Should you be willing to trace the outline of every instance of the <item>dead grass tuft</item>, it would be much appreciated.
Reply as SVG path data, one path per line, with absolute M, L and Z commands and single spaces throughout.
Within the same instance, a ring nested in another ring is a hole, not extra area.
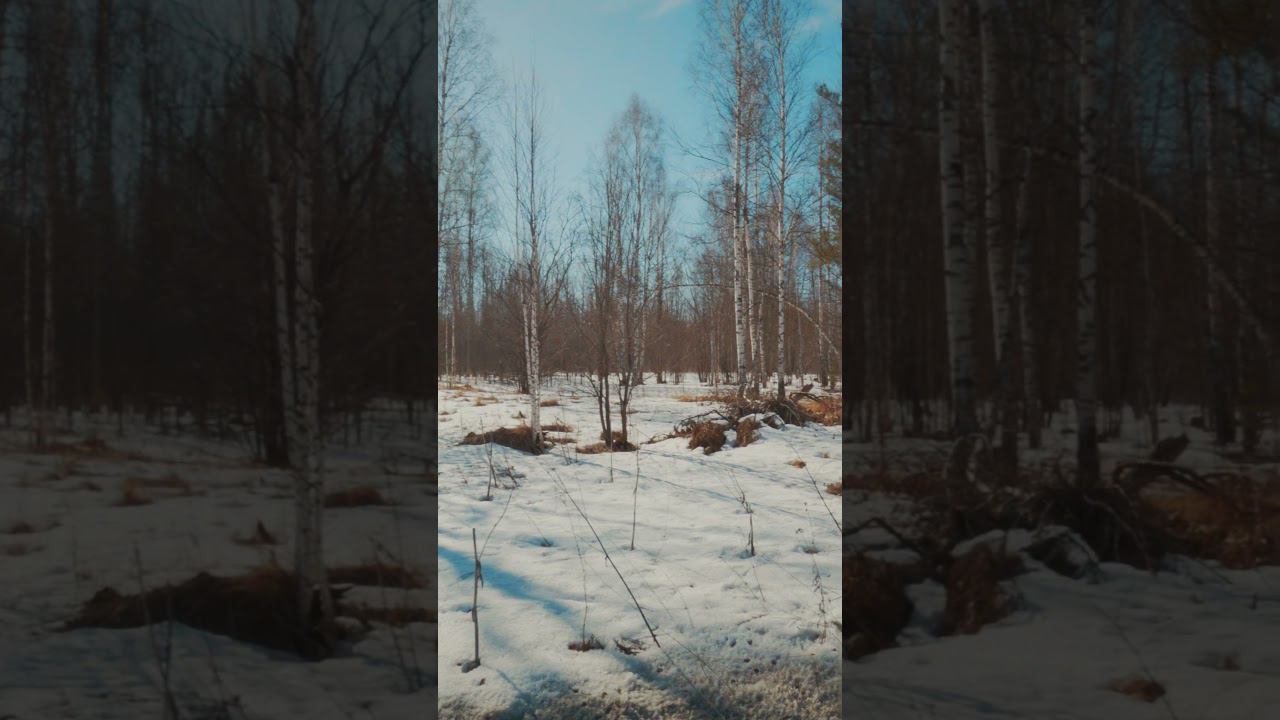
M 829 483 L 825 489 L 830 494 L 838 496 L 842 496 L 843 486 L 843 482 Z
M 613 431 L 613 439 L 612 443 L 606 442 L 605 433 L 602 431 L 599 436 L 602 442 L 577 447 L 577 452 L 581 454 L 598 454 L 608 452 L 629 452 L 637 450 L 636 446 L 628 441 L 623 441 L 623 437 L 621 431 Z
M 580 652 L 586 652 L 591 650 L 602 649 L 604 646 L 596 636 L 593 634 L 584 640 L 580 639 L 567 644 L 569 649 Z
M 345 508 L 371 506 L 385 506 L 393 504 L 384 498 L 376 488 L 370 485 L 359 485 L 326 494 L 324 501 L 324 508 Z
M 807 466 L 806 462 L 799 458 L 795 458 L 787 463 L 787 464 L 799 469 L 803 469 Z
M 1123 678 L 1119 678 L 1108 682 L 1105 688 L 1148 703 L 1153 702 L 1165 695 L 1166 691 L 1163 685 L 1157 681 L 1137 674 L 1132 674 Z
M 756 419 L 742 419 L 737 423 L 736 432 L 736 447 L 746 447 L 755 441 L 758 437 L 756 430 L 760 430 L 761 425 Z
M 690 435 L 688 449 L 702 448 L 705 454 L 709 455 L 721 450 L 726 441 L 725 429 L 721 424 L 714 421 L 706 421 L 693 426 Z
M 1024 567 L 1018 555 L 999 554 L 986 545 L 979 545 L 952 563 L 946 579 L 946 602 L 943 618 L 942 629 L 945 634 L 973 634 L 979 632 L 982 627 L 1006 617 L 1015 609 L 1016 600 L 1000 583 L 1024 571 Z
M 131 507 L 136 506 L 149 505 L 153 503 L 152 499 L 141 494 L 136 483 L 131 483 L 130 479 L 126 479 L 122 486 L 120 498 L 113 504 L 118 507 Z
M 178 490 L 180 496 L 190 496 L 194 494 L 190 483 L 175 473 L 170 473 L 159 478 L 150 478 L 134 476 L 127 477 L 122 481 L 121 492 L 121 498 L 116 502 L 116 506 L 128 506 L 147 505 L 155 502 L 153 498 L 140 491 L 144 489 L 159 489 Z
M 4 547 L 4 555 L 11 557 L 21 557 L 33 553 L 42 549 L 42 546 L 32 544 L 16 543 Z
M 551 399 L 543 400 L 539 403 L 541 407 L 550 407 L 559 406 L 560 403 L 558 399 L 553 398 Z
M 541 427 L 544 432 L 573 432 L 574 430 L 572 427 L 562 422 L 549 423 L 551 424 L 544 423 Z
M 810 397 L 802 397 L 797 400 L 797 405 L 814 420 L 823 425 L 832 426 L 842 424 L 842 395 L 822 395 Z

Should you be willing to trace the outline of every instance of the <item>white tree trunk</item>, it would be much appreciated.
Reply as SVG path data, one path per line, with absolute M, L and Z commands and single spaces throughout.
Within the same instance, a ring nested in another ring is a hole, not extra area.
M 941 0 L 939 4 L 940 25 L 942 29 L 940 48 L 941 86 L 939 106 L 940 152 L 945 253 L 944 264 L 951 393 L 954 414 L 953 429 L 957 435 L 966 435 L 977 431 L 972 369 L 973 270 L 965 240 L 965 212 L 964 167 L 961 152 L 959 106 L 960 66 L 959 42 L 961 30 L 958 0 Z

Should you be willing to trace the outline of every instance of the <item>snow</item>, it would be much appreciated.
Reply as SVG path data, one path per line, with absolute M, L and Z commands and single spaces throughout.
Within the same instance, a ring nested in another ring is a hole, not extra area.
M 973 635 L 940 637 L 935 634 L 946 600 L 945 588 L 930 580 L 907 587 L 915 614 L 898 638 L 899 646 L 844 664 L 843 700 L 845 717 L 908 718 L 1060 718 L 1138 720 L 1145 718 L 1213 718 L 1217 720 L 1271 719 L 1280 705 L 1280 567 L 1230 571 L 1213 563 L 1173 555 L 1157 575 L 1114 563 L 1101 563 L 1096 578 L 1068 579 L 1023 556 L 1029 571 L 1010 581 L 1019 598 L 1016 612 Z M 1199 469 L 1232 469 L 1260 479 L 1276 477 L 1277 462 L 1240 462 L 1231 458 L 1238 448 L 1216 449 L 1209 434 L 1180 422 L 1199 413 L 1192 408 L 1171 407 L 1163 410 L 1162 435 L 1187 434 L 1193 443 L 1178 462 Z M 891 436 L 884 445 L 845 444 L 843 454 L 849 473 L 866 473 L 884 464 L 896 472 L 917 470 L 944 458 L 947 443 Z M 852 525 L 880 515 L 901 529 L 911 527 L 913 506 L 905 495 L 845 490 L 844 518 Z M 1045 448 L 1023 452 L 1023 464 L 1060 463 L 1067 472 L 1072 464 L 1075 438 L 1071 413 L 1059 413 L 1044 434 Z M 1150 451 L 1144 428 L 1127 411 L 1120 437 L 1101 444 L 1104 476 L 1120 461 L 1141 459 Z M 916 559 L 883 530 L 872 527 L 845 538 L 846 549 L 873 549 L 881 559 L 907 563 Z M 1108 682 L 1134 675 L 1154 677 L 1168 694 L 1149 704 L 1106 688 Z M 1038 535 L 1026 531 L 996 532 L 966 541 L 965 546 L 1003 543 L 1011 552 L 1026 550 L 1034 540 L 1063 531 L 1054 528 Z M 1266 453 L 1279 446 L 1274 431 L 1265 434 L 1259 452 Z M 1075 560 L 1090 559 L 1083 549 Z
M 597 442 L 600 432 L 594 398 L 569 381 L 559 381 L 542 391 L 559 405 L 541 408 L 543 424 L 567 422 L 576 441 L 537 457 L 495 445 L 492 459 L 505 485 L 483 502 L 489 475 L 486 446 L 458 445 L 466 433 L 520 425 L 517 413 L 527 414 L 527 398 L 506 386 L 478 383 L 473 390 L 440 390 L 439 501 L 440 699 L 446 717 L 485 717 L 484 713 L 539 707 L 562 695 L 607 696 L 620 703 L 653 710 L 672 706 L 672 698 L 708 682 L 722 687 L 784 668 L 811 666 L 834 682 L 838 676 L 840 600 L 839 498 L 818 490 L 840 478 L 839 427 L 814 426 L 758 429 L 756 442 L 734 448 L 734 431 L 722 451 L 707 456 L 679 437 L 641 445 L 639 452 L 577 454 L 573 447 Z M 670 433 L 677 420 L 707 409 L 706 404 L 680 401 L 678 395 L 706 395 L 710 388 L 694 385 L 655 385 L 638 387 L 629 431 L 632 442 Z M 461 666 L 473 657 L 473 527 L 481 544 L 483 585 L 479 590 L 480 667 L 464 674 Z M 653 626 L 661 647 L 656 647 L 626 588 L 601 551 L 593 527 Z M 585 631 L 602 641 L 604 649 L 576 653 L 567 646 L 582 637 L 585 613 Z M 740 488 L 751 508 L 757 555 L 748 555 L 748 516 L 738 498 Z M 632 656 L 620 652 L 616 642 L 640 641 L 644 648 Z M 633 500 L 636 504 L 635 549 L 631 550 Z M 518 485 L 514 488 L 502 470 L 514 467 Z M 573 507 L 570 495 L 590 521 L 590 527 Z M 477 408 L 475 397 L 498 399 Z M 837 715 L 832 695 L 828 716 Z M 787 463 L 803 459 L 804 469 Z
M 0 717 L 104 720 L 161 717 L 162 694 L 155 648 L 165 646 L 166 627 L 56 631 L 97 590 L 108 585 L 125 594 L 188 579 L 200 571 L 232 576 L 266 564 L 273 553 L 283 566 L 291 563 L 292 504 L 288 474 L 254 464 L 247 449 L 235 442 L 200 438 L 191 430 L 165 435 L 136 418 L 126 419 L 123 437 L 117 434 L 115 419 L 75 417 L 75 431 L 53 439 L 72 444 L 94 433 L 114 451 L 111 455 L 34 454 L 26 450 L 17 413 L 12 428 L 0 433 L 0 534 L 23 521 L 37 532 L 0 535 L 2 549 L 27 546 L 21 554 L 0 553 L 6 583 L 0 584 Z M 271 718 L 424 717 L 434 705 L 434 624 L 417 623 L 393 630 L 403 650 L 412 638 L 424 687 L 411 693 L 396 652 L 391 630 L 382 625 L 332 659 L 316 663 L 176 624 L 172 628 L 172 688 L 184 717 Z M 346 446 L 341 433 L 330 440 L 326 461 L 328 489 L 371 483 L 400 505 L 326 510 L 326 560 L 330 566 L 356 564 L 372 559 L 371 542 L 405 549 L 406 566 L 431 579 L 435 572 L 430 542 L 435 528 L 435 505 L 422 478 L 422 464 L 385 470 L 385 449 L 393 445 L 425 447 L 425 434 L 404 424 L 389 408 L 367 419 L 365 442 Z M 190 484 L 191 490 L 142 488 L 152 505 L 115 507 L 124 477 L 161 478 L 172 472 Z M 282 542 L 274 548 L 242 546 L 232 539 L 249 535 L 258 520 Z M 412 604 L 430 606 L 433 588 L 387 592 L 396 603 L 406 591 Z M 378 606 L 380 592 L 359 587 L 348 595 Z

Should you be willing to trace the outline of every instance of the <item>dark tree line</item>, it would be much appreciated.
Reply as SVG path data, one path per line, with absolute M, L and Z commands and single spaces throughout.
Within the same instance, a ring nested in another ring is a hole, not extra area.
M 1153 410 L 1166 402 L 1199 405 L 1219 441 L 1254 449 L 1261 428 L 1280 400 L 1280 248 L 1273 239 L 1280 216 L 1280 6 L 1260 0 L 1076 0 L 1059 3 L 1006 0 L 961 2 L 859 0 L 846 7 L 846 178 L 852 186 L 847 208 L 854 241 L 850 312 L 851 364 L 859 405 L 854 411 L 863 438 L 887 424 L 907 433 L 967 432 L 963 394 L 972 394 L 983 429 L 1029 430 L 1034 444 L 1049 408 L 1096 393 L 1101 435 L 1118 433 L 1122 407 L 1133 407 L 1152 439 L 1161 432 Z M 950 176 L 957 215 L 944 219 L 944 194 Z M 949 127 L 957 139 L 954 156 L 946 156 Z
M 306 2 L 181 4 L 148 0 L 2 0 L 0 4 L 0 214 L 0 400 L 14 423 L 14 409 L 24 407 L 37 444 L 73 420 L 72 412 L 141 413 L 156 421 L 170 407 L 190 412 L 207 431 L 246 432 L 264 458 L 283 463 L 287 456 L 277 311 L 283 297 L 289 317 L 300 314 L 310 293 L 297 294 L 300 267 L 314 273 L 321 417 L 359 408 L 374 396 L 426 397 L 434 340 L 430 327 L 432 229 L 435 222 L 433 99 L 426 3 L 398 0 L 369 3 L 315 2 L 313 30 L 319 49 L 307 67 L 294 28 Z M 273 254 L 283 251 L 291 259 L 281 276 Z M 303 250 L 314 252 L 310 262 L 292 263 Z

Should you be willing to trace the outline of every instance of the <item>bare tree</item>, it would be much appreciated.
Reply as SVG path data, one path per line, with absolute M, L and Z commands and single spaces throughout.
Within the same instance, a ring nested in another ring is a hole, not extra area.
M 961 152 L 959 111 L 961 14 L 958 0 L 940 0 L 939 17 L 941 32 L 940 54 L 939 135 L 942 190 L 946 300 L 954 431 L 959 436 L 975 432 L 978 428 L 975 408 L 972 351 L 973 283 L 972 260 L 965 239 L 965 168 Z
M 540 318 L 547 282 L 543 270 L 543 253 L 551 214 L 553 197 L 542 123 L 543 101 L 537 81 L 536 71 L 531 67 L 529 85 L 515 87 L 510 104 L 511 158 L 511 185 L 514 204 L 513 217 L 517 251 L 516 271 L 518 275 L 522 342 L 524 350 L 524 372 L 530 397 L 528 421 L 531 432 L 531 446 L 534 452 L 540 452 L 542 445 L 542 429 L 540 423 L 541 352 L 542 330 Z
M 1077 318 L 1076 379 L 1075 398 L 1077 421 L 1077 458 L 1079 481 L 1083 486 L 1091 486 L 1099 482 L 1100 466 L 1096 420 L 1097 308 L 1097 270 L 1098 264 L 1096 198 L 1097 135 L 1098 111 L 1095 87 L 1097 82 L 1096 32 L 1097 12 L 1094 0 L 1080 0 L 1079 27 L 1079 43 L 1078 174 L 1079 180 Z

